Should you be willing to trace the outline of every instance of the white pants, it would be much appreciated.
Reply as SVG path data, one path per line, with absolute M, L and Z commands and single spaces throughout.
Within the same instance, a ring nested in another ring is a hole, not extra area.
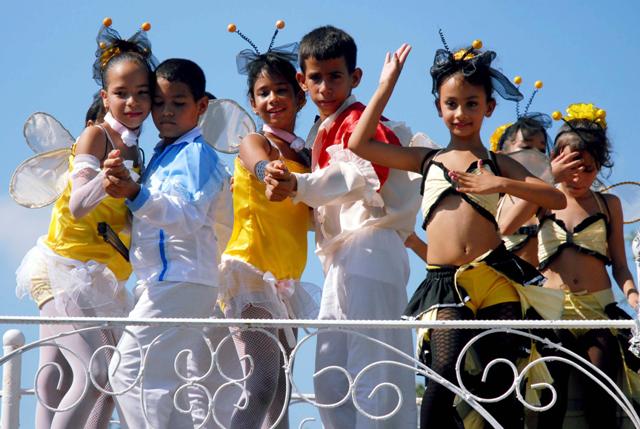
M 408 259 L 401 239 L 394 230 L 371 228 L 364 233 L 357 236 L 335 254 L 326 274 L 319 319 L 342 320 L 398 320 L 407 305 L 406 285 L 409 274 Z M 357 411 L 350 396 L 346 403 L 336 408 L 319 408 L 322 421 L 326 429 L 373 428 L 414 429 L 417 425 L 417 415 L 414 371 L 383 363 L 364 372 L 355 387 L 357 402 L 364 411 L 375 416 L 381 416 L 391 412 L 400 400 L 395 391 L 388 387 L 381 387 L 372 397 L 368 397 L 379 383 L 392 383 L 402 391 L 402 406 L 393 417 L 383 420 L 373 420 Z M 345 368 L 353 378 L 366 366 L 377 361 L 392 360 L 413 366 L 411 361 L 364 338 L 344 332 L 327 332 L 318 334 L 316 354 L 316 371 L 331 365 Z M 317 401 L 322 404 L 338 403 L 348 392 L 348 381 L 343 374 L 331 369 L 314 380 Z M 385 329 L 359 329 L 363 334 L 381 341 L 413 357 L 412 335 L 411 330 Z
M 177 354 L 182 350 L 188 349 L 192 351 L 192 356 L 183 356 L 179 361 L 178 370 L 183 376 L 191 377 L 204 375 L 211 361 L 211 354 L 201 335 L 202 330 L 141 326 L 128 326 L 127 330 L 133 334 L 124 333 L 118 345 L 121 359 L 118 366 L 116 353 L 111 363 L 109 372 L 112 388 L 117 392 L 133 385 L 142 365 L 138 341 L 147 356 L 142 381 L 126 393 L 115 397 L 119 404 L 127 425 L 132 429 L 144 428 L 163 429 L 193 428 L 206 414 L 208 403 L 205 393 L 201 389 L 191 388 L 176 397 L 182 409 L 195 408 L 192 413 L 183 414 L 174 407 L 174 395 L 179 387 L 186 384 L 176 373 L 174 366 Z M 183 282 L 159 282 L 144 286 L 138 286 L 136 290 L 137 302 L 130 314 L 130 318 L 203 318 L 212 316 L 217 296 L 217 288 L 203 285 Z M 159 335 L 163 336 L 150 349 L 151 344 Z M 144 418 L 143 410 L 147 413 L 148 421 Z M 140 402 L 144 398 L 144 407 Z

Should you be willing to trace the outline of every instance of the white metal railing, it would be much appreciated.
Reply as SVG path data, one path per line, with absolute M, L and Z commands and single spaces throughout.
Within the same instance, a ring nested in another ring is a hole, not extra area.
M 4 355 L 0 360 L 3 370 L 2 405 L 0 423 L 2 429 L 14 429 L 18 427 L 20 398 L 32 392 L 38 397 L 37 389 L 21 388 L 21 358 L 25 353 L 43 346 L 55 346 L 54 339 L 96 329 L 121 329 L 134 325 L 193 329 L 221 327 L 263 331 L 275 341 L 279 340 L 265 329 L 291 327 L 305 330 L 289 357 L 280 343 L 287 380 L 287 397 L 298 403 L 304 403 L 321 408 L 337 407 L 350 398 L 358 412 L 374 420 L 385 420 L 397 413 L 404 399 L 398 387 L 389 382 L 374 387 L 371 396 L 380 388 L 391 388 L 398 400 L 395 409 L 383 415 L 372 415 L 359 405 L 355 394 L 356 388 L 371 368 L 381 365 L 393 365 L 425 376 L 452 391 L 485 419 L 495 428 L 502 427 L 486 410 L 484 405 L 501 400 L 514 393 L 524 408 L 533 412 L 548 410 L 556 403 L 557 392 L 552 384 L 542 383 L 531 387 L 540 390 L 549 390 L 552 398 L 549 403 L 538 405 L 528 403 L 519 388 L 533 367 L 548 361 L 561 362 L 584 374 L 614 399 L 634 427 L 640 428 L 640 418 L 630 401 L 618 385 L 592 364 L 575 353 L 545 338 L 529 333 L 529 329 L 636 329 L 638 322 L 631 320 L 591 320 L 587 321 L 569 320 L 545 321 L 521 320 L 400 321 L 358 320 L 276 320 L 254 319 L 161 319 L 99 318 L 85 317 L 63 318 L 0 316 L 0 324 L 8 325 L 45 324 L 71 324 L 79 328 L 48 338 L 44 338 L 25 344 L 24 334 L 15 329 L 6 331 L 3 337 Z M 375 346 L 392 350 L 399 360 L 376 361 L 366 366 L 357 374 L 350 374 L 342 367 L 328 367 L 313 374 L 314 379 L 329 370 L 342 371 L 350 384 L 344 398 L 333 404 L 319 404 L 313 396 L 300 390 L 293 379 L 292 368 L 301 348 L 321 332 L 338 331 L 361 337 Z M 489 369 L 496 364 L 508 365 L 513 373 L 513 382 L 510 388 L 498 397 L 484 398 L 476 395 L 465 386 L 462 375 L 466 353 L 476 342 L 489 335 L 501 335 L 506 333 L 532 339 L 556 351 L 554 355 L 541 357 L 518 369 L 510 360 L 498 358 L 486 365 L 482 376 L 484 381 L 489 375 Z M 419 328 L 442 329 L 482 329 L 464 347 L 457 359 L 456 368 L 457 384 L 447 380 L 416 359 L 360 331 L 369 328 L 413 330 Z M 215 404 L 222 386 L 211 393 L 200 382 L 202 378 L 190 379 L 182 377 L 186 386 L 195 386 L 204 390 L 209 401 L 209 409 L 202 425 L 213 422 L 223 428 L 215 413 Z M 216 351 L 224 341 L 232 341 L 230 332 L 219 344 L 212 344 L 206 341 L 212 356 L 209 372 L 217 368 L 225 380 L 226 386 L 232 385 L 242 389 L 242 383 L 249 375 L 236 379 L 222 373 Z M 92 373 L 87 366 L 86 375 L 96 389 L 109 394 L 123 393 L 108 391 L 96 384 Z M 304 418 L 299 423 L 299 428 L 305 427 L 314 418 Z M 175 363 L 188 352 L 181 350 L 176 352 Z M 144 369 L 143 364 L 136 382 L 142 378 Z M 176 397 L 173 405 L 180 409 Z M 280 419 L 286 414 L 283 408 Z M 181 377 L 175 364 L 176 374 Z M 141 401 L 144 393 L 141 389 Z

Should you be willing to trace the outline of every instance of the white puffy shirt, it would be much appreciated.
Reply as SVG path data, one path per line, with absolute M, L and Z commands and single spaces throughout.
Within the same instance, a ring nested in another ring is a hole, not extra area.
M 403 242 L 414 229 L 417 213 L 420 203 L 420 176 L 400 170 L 390 169 L 388 178 L 382 187 L 371 163 L 359 157 L 349 150 L 344 148 L 344 142 L 340 142 L 327 148 L 330 158 L 329 164 L 324 169 L 312 164 L 312 172 L 304 174 L 293 173 L 297 180 L 297 192 L 293 202 L 303 202 L 314 208 L 316 227 L 317 253 L 326 269 L 332 261 L 331 255 L 344 245 L 347 240 L 371 227 L 396 230 Z M 350 96 L 336 112 L 323 121 L 317 121 L 308 136 L 307 143 L 313 143 L 312 153 L 316 151 L 315 161 L 322 144 L 316 137 L 321 129 L 330 127 L 333 122 L 346 108 L 356 101 L 354 96 Z M 383 122 L 399 136 L 403 145 L 407 144 L 411 136 L 410 131 L 402 124 Z
M 135 273 L 139 282 L 175 281 L 188 282 L 211 286 L 218 286 L 218 275 L 219 247 L 217 234 L 232 222 L 232 208 L 229 203 L 229 176 L 217 154 L 202 138 L 200 129 L 196 127 L 169 145 L 158 144 L 143 176 L 140 191 L 136 197 L 126 203 L 133 215 L 130 259 Z

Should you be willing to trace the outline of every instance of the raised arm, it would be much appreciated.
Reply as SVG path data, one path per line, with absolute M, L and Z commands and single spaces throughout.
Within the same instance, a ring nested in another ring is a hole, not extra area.
M 419 172 L 422 161 L 430 149 L 418 147 L 413 148 L 390 145 L 373 140 L 380 118 L 392 93 L 411 48 L 409 44 L 404 44 L 392 55 L 387 53 L 381 74 L 379 85 L 349 139 L 348 144 L 349 149 L 359 156 L 374 163 L 391 168 Z

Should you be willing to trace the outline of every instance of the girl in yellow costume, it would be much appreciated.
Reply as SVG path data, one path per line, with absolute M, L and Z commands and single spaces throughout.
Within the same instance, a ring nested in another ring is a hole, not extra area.
M 128 213 L 123 199 L 108 198 L 102 187 L 101 165 L 111 150 L 118 149 L 132 164 L 132 173 L 138 174 L 142 166 L 137 140 L 142 123 L 151 111 L 150 79 L 155 61 L 151 54 L 150 45 L 145 33 L 150 27 L 147 22 L 131 39 L 124 40 L 110 27 L 112 19 L 106 18 L 98 35 L 94 79 L 103 86 L 100 93 L 106 113 L 103 123 L 87 127 L 73 145 L 69 162 L 69 181 L 53 209 L 48 234 L 40 239 L 35 247 L 28 252 L 17 271 L 18 295 L 30 294 L 38 305 L 42 316 L 126 316 L 131 306 L 124 285 L 131 272 L 130 263 L 98 234 L 98 223 L 105 222 L 117 233 L 124 244 L 128 244 Z M 61 399 L 54 396 L 58 375 L 49 366 L 36 382 L 41 398 L 48 406 L 63 409 L 79 403 L 68 411 L 53 414 L 39 403 L 36 418 L 36 427 L 41 428 L 60 428 L 77 427 L 79 422 L 86 421 L 100 393 L 86 377 L 89 361 L 96 349 L 105 345 L 116 345 L 114 334 L 107 331 L 91 331 L 55 339 L 72 370 L 73 381 L 68 391 Z M 108 357 L 103 353 L 97 356 L 91 369 L 97 383 L 104 388 L 107 384 Z M 113 401 L 94 422 L 88 422 L 86 426 L 107 428 L 113 409 Z M 48 326 L 42 325 L 41 336 L 50 336 L 72 330 L 73 326 L 57 325 Z M 85 382 L 90 387 L 82 398 Z
M 393 55 L 387 55 L 379 86 L 349 141 L 349 148 L 359 156 L 385 166 L 417 172 L 423 175 L 423 212 L 429 245 L 427 250 L 428 274 L 410 301 L 405 316 L 418 318 L 436 309 L 438 320 L 465 319 L 522 319 L 522 308 L 532 304 L 526 290 L 539 291 L 543 288 L 521 286 L 525 282 L 534 280 L 538 273 L 535 269 L 508 252 L 501 243 L 495 216 L 500 193 L 507 193 L 546 207 L 564 207 L 564 199 L 560 192 L 531 175 L 519 164 L 503 155 L 490 153 L 483 147 L 480 132 L 484 117 L 490 116 L 495 108 L 494 89 L 504 98 L 517 101 L 523 96 L 501 73 L 491 67 L 495 52 L 481 50 L 481 41 L 474 41 L 471 47 L 453 53 L 446 47 L 437 51 L 431 71 L 438 112 L 452 135 L 446 150 L 438 151 L 422 148 L 407 148 L 381 144 L 372 140 L 372 125 L 377 122 L 390 96 L 410 48 L 405 44 Z M 454 394 L 435 381 L 428 379 L 420 415 L 420 427 L 447 428 L 461 427 L 453 405 Z M 428 350 L 432 369 L 455 384 L 455 362 L 467 339 L 467 332 L 453 329 L 432 330 Z M 484 404 L 503 427 L 514 428 L 523 427 L 522 408 L 511 395 L 508 403 Z M 515 362 L 519 348 L 511 335 L 487 337 L 483 364 L 501 356 Z M 493 369 L 482 397 L 494 397 L 506 391 L 513 381 L 511 372 L 497 365 Z
M 293 134 L 297 112 L 305 105 L 305 96 L 296 79 L 296 70 L 292 63 L 296 60 L 297 43 L 279 48 L 271 48 L 261 55 L 252 43 L 254 50 L 241 51 L 237 59 L 239 73 L 248 75 L 248 94 L 253 111 L 265 122 L 261 133 L 248 134 L 241 142 L 239 155 L 235 161 L 233 200 L 234 210 L 233 232 L 222 258 L 221 271 L 221 299 L 225 317 L 246 318 L 317 318 L 317 304 L 300 286 L 299 280 L 305 267 L 310 214 L 307 205 L 293 203 L 290 198 L 276 196 L 270 202 L 265 194 L 265 168 L 269 161 L 280 160 L 291 171 L 302 173 L 309 171 L 310 157 L 303 140 Z M 274 425 L 286 405 L 286 380 L 283 368 L 283 358 L 276 342 L 264 332 L 247 330 L 239 332 L 234 339 L 239 356 L 250 355 L 253 359 L 252 375 L 246 380 L 247 405 L 245 409 L 236 409 L 231 419 L 231 428 L 255 428 Z M 294 329 L 271 330 L 289 353 L 295 345 L 296 339 Z M 285 24 L 278 20 L 273 38 Z M 285 414 L 279 427 L 288 427 L 288 420 Z M 237 33 L 249 40 L 231 24 L 228 31 Z M 245 374 L 251 369 L 246 365 Z
M 542 272 L 548 279 L 544 286 L 561 290 L 565 293 L 564 319 L 589 319 L 628 318 L 620 315 L 621 311 L 616 305 L 606 265 L 610 264 L 613 277 L 626 296 L 630 306 L 637 309 L 639 297 L 626 261 L 623 231 L 623 215 L 620 201 L 616 196 L 594 192 L 591 188 L 601 169 L 612 167 L 609 142 L 606 131 L 605 112 L 591 104 L 572 104 L 567 110 L 567 115 L 563 117 L 560 112 L 554 112 L 553 117 L 564 122 L 555 139 L 552 158 L 575 153 L 582 162 L 582 168 L 558 186 L 569 202 L 564 210 L 550 210 L 541 217 L 538 238 L 538 255 Z M 623 366 L 621 350 L 627 350 L 617 343 L 616 332 L 602 329 L 565 331 L 562 340 L 563 345 L 584 356 L 614 380 Z M 587 379 L 583 391 L 586 422 L 592 428 L 616 428 L 616 403 L 607 393 Z M 559 395 L 559 401 L 549 412 L 541 414 L 539 427 L 547 428 L 561 427 L 566 409 L 566 394 L 567 372 L 561 363 L 552 372 Z M 627 369 L 625 364 L 624 387 L 634 398 L 638 398 L 637 374 Z

